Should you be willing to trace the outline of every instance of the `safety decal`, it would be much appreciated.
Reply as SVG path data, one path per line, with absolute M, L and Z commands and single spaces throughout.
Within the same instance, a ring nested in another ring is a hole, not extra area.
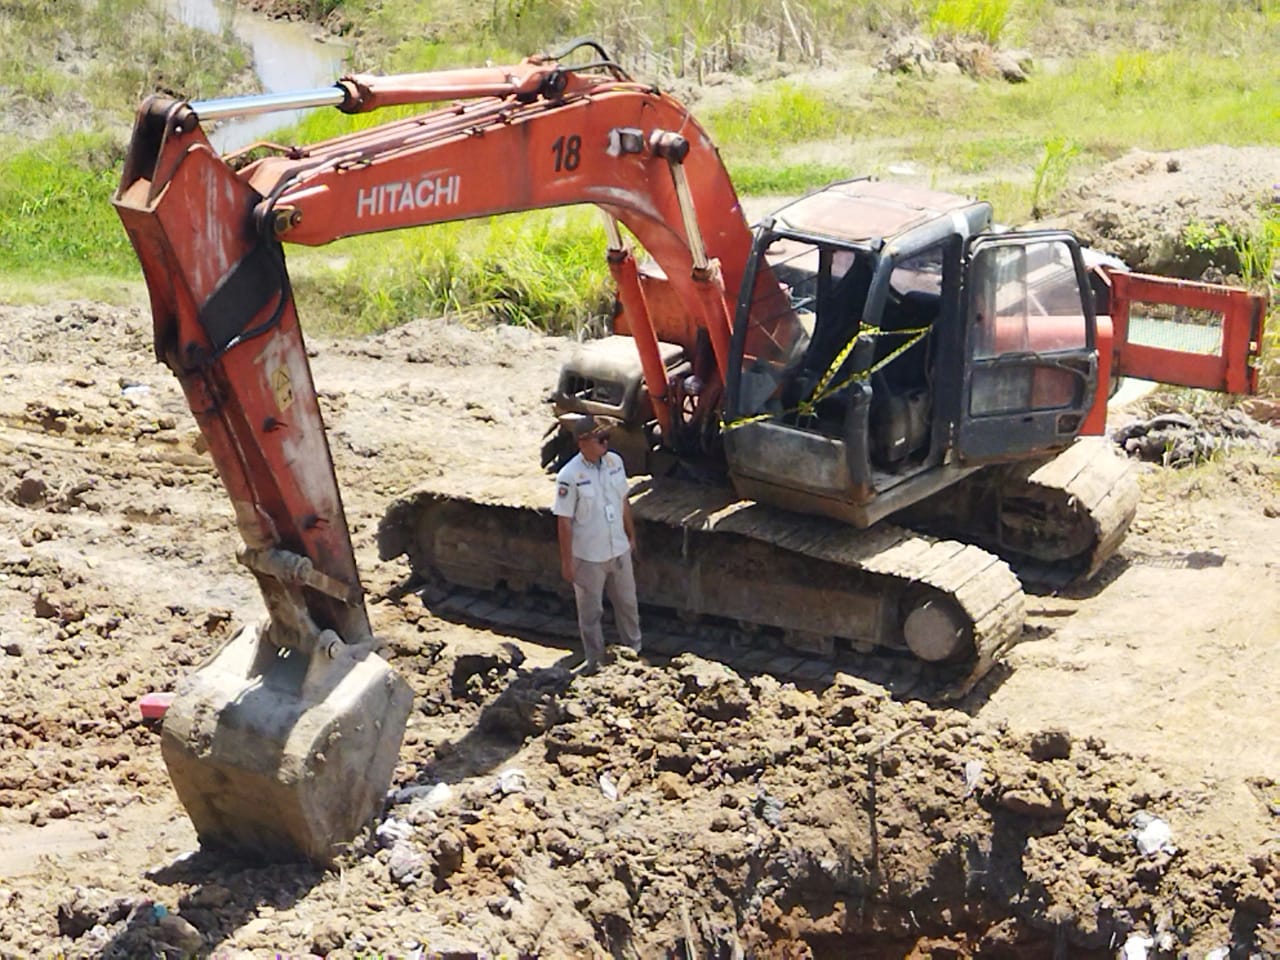
M 280 412 L 285 412 L 291 405 L 294 399 L 291 381 L 287 371 L 284 367 L 280 367 L 271 374 L 270 385 Z

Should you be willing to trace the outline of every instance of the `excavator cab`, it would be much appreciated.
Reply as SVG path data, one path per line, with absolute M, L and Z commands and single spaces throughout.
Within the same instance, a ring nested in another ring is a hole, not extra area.
M 1096 322 L 1086 267 L 1077 241 L 1069 234 L 992 232 L 989 205 L 950 195 L 866 180 L 835 184 L 782 209 L 756 229 L 752 266 L 767 265 L 785 293 L 783 309 L 762 309 L 750 272 L 738 305 L 727 394 L 725 446 L 733 483 L 741 495 L 865 527 L 962 479 L 986 462 L 1048 456 L 1075 441 L 1094 402 L 1098 379 Z

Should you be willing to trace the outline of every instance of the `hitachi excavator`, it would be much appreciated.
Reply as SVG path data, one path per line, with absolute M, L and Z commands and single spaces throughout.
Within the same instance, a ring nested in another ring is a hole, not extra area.
M 1024 577 L 1089 576 L 1115 551 L 1136 508 L 1136 486 L 1101 434 L 1109 382 L 1126 375 L 1242 393 L 1254 390 L 1265 302 L 1243 290 L 1134 275 L 1062 232 L 1002 230 L 985 202 L 863 178 L 833 184 L 786 205 L 751 228 L 713 142 L 684 106 L 651 85 L 632 80 L 593 43 L 585 53 L 532 57 L 516 65 L 385 77 L 352 75 L 325 89 L 193 103 L 152 96 L 140 107 L 115 204 L 139 257 L 152 302 L 156 356 L 177 375 L 231 499 L 244 546 L 239 557 L 259 581 L 269 619 L 241 631 L 180 686 L 163 724 L 162 751 L 178 794 L 204 843 L 260 856 L 328 860 L 380 809 L 413 699 L 407 686 L 377 653 L 285 264 L 284 243 L 321 245 L 350 235 L 569 204 L 594 204 L 603 212 L 618 306 L 612 336 L 584 343 L 566 361 L 554 393 L 556 411 L 615 416 L 614 441 L 638 481 L 631 497 L 645 551 L 638 588 L 645 603 L 776 632 L 811 648 L 837 643 L 892 648 L 931 663 L 960 664 L 968 687 L 1021 632 Z M 387 511 L 380 549 L 455 585 L 561 590 L 546 476 L 534 462 L 525 495 L 478 499 L 453 490 L 412 490 Z M 398 104 L 448 104 L 320 143 L 218 155 L 203 125 L 246 113 L 331 106 L 352 114 Z M 1171 328 L 1193 336 L 1184 351 L 1160 345 Z M 565 450 L 554 432 L 544 450 L 549 464 Z M 644 248 L 638 259 L 621 226 Z

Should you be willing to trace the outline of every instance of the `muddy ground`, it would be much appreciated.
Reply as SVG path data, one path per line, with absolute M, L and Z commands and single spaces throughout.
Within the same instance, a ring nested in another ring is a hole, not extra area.
M 853 670 L 799 686 L 745 670 L 732 657 L 621 658 L 594 678 L 571 674 L 574 651 L 529 631 L 480 631 L 435 615 L 404 584 L 403 562 L 377 560 L 375 529 L 390 500 L 424 478 L 465 488 L 477 476 L 524 476 L 535 462 L 546 411 L 541 401 L 570 344 L 509 328 L 478 331 L 427 319 L 365 341 L 313 341 L 315 371 L 375 625 L 417 697 L 385 816 L 332 868 L 251 865 L 201 851 L 165 777 L 157 730 L 140 719 L 139 697 L 170 688 L 262 607 L 251 578 L 233 559 L 238 542 L 228 505 L 173 378 L 153 361 L 147 310 L 69 303 L 0 309 L 0 956 L 416 956 L 429 955 L 869 957 L 1229 957 L 1280 956 L 1280 727 L 1273 721 L 1280 691 L 1280 475 L 1273 435 L 1262 430 L 1218 462 L 1191 472 L 1144 464 L 1144 498 L 1131 537 L 1091 587 L 1033 599 L 1024 639 L 958 708 L 894 698 Z M 1145 414 L 1117 407 L 1115 427 Z

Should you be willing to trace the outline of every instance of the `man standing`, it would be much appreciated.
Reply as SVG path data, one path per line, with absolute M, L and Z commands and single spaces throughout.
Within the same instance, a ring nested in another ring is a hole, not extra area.
M 608 449 L 609 425 L 604 419 L 581 414 L 568 422 L 568 429 L 577 442 L 578 453 L 557 475 L 553 512 L 556 516 L 562 577 L 574 586 L 580 632 L 584 648 L 586 673 L 597 671 L 604 659 L 604 645 L 602 629 L 603 597 L 606 588 L 623 642 L 637 652 L 641 649 L 641 635 L 632 562 L 635 539 L 633 520 L 627 494 L 627 478 L 621 456 Z

